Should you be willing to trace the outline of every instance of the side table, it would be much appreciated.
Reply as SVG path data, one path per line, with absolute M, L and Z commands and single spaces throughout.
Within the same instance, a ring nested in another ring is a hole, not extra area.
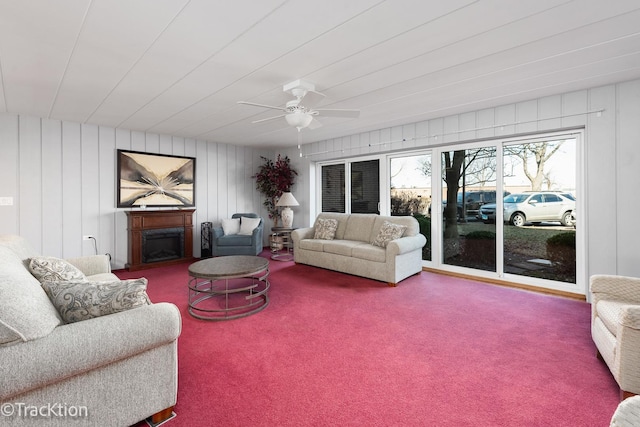
M 271 258 L 274 260 L 285 261 L 291 261 L 294 259 L 293 254 L 293 242 L 291 238 L 291 232 L 296 228 L 275 227 L 271 228 L 272 233 L 270 237 L 270 245 L 272 254 Z

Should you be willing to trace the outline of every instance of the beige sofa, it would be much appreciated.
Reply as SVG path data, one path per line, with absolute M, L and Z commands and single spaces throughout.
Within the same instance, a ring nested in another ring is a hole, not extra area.
M 640 278 L 609 275 L 595 275 L 590 278 L 590 286 L 592 310 L 591 329 L 593 340 L 597 348 L 598 355 L 607 365 L 620 388 L 622 400 L 632 395 L 640 394 Z
M 386 282 L 391 286 L 396 286 L 398 282 L 422 270 L 422 248 L 426 243 L 426 238 L 419 231 L 419 225 L 416 219 L 410 216 L 383 216 L 372 214 L 321 213 L 317 217 L 313 227 L 294 230 L 291 234 L 294 246 L 294 258 L 295 262 L 329 269 Z M 406 227 L 402 237 L 391 241 L 384 247 L 376 246 L 372 244 L 378 235 L 385 221 Z M 335 219 L 338 224 L 334 239 L 316 239 L 315 232 L 320 220 Z
M 0 392 L 1 424 L 43 426 L 87 425 L 130 426 L 153 415 L 156 421 L 171 415 L 177 396 L 177 341 L 181 327 L 180 313 L 175 305 L 168 303 L 153 304 L 77 322 L 65 324 L 40 284 L 27 267 L 29 259 L 38 255 L 22 237 L 0 235 L 0 376 Z M 85 274 L 88 280 L 118 280 L 111 272 L 108 256 L 93 256 L 67 260 Z

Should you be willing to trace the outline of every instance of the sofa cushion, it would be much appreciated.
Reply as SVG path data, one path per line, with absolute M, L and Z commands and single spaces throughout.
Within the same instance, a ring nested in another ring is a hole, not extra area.
M 240 218 L 235 218 L 231 219 L 224 219 L 221 221 L 221 225 L 223 230 L 224 235 L 233 235 L 237 234 L 240 230 Z
M 326 242 L 325 240 L 315 239 L 304 239 L 300 241 L 299 246 L 302 249 L 322 252 L 323 250 L 324 245 Z
M 357 241 L 343 240 L 334 240 L 325 242 L 323 246 L 323 251 L 329 253 L 346 256 L 352 256 L 352 249 L 362 243 Z
M 252 235 L 253 231 L 258 227 L 261 221 L 261 218 L 257 218 L 241 217 L 240 229 L 238 235 Z
M 18 257 L 21 261 L 26 261 L 25 265 L 28 264 L 28 260 L 33 257 L 40 255 L 31 245 L 26 239 L 21 236 L 15 235 L 0 235 L 0 245 L 8 248 L 12 250 Z
M 377 215 L 373 214 L 351 214 L 348 219 L 347 223 L 347 227 L 344 235 L 344 239 L 370 243 L 371 230 L 376 219 Z
M 338 225 L 338 221 L 335 219 L 318 219 L 315 224 L 314 239 L 333 240 L 335 236 Z
M 366 243 L 362 243 L 352 248 L 352 256 L 356 258 L 377 262 L 386 262 L 386 249 Z
M 57 310 L 66 323 L 72 323 L 119 312 L 142 306 L 151 304 L 146 292 L 147 278 L 138 279 L 122 280 L 99 282 L 75 281 L 45 281 L 42 285 Z
M 380 229 L 376 238 L 372 241 L 372 245 L 386 248 L 389 242 L 396 239 L 401 238 L 405 231 L 407 227 L 403 225 L 395 224 L 388 221 L 385 221 Z
M 622 308 L 630 303 L 612 300 L 599 300 L 596 305 L 596 310 L 598 317 L 600 317 L 603 323 L 612 335 L 616 336 L 618 327 L 621 323 L 622 319 Z
M 87 280 L 86 276 L 77 268 L 68 262 L 59 258 L 53 257 L 44 257 L 40 256 L 31 258 L 29 262 L 29 270 L 40 282 L 49 281 L 62 281 L 79 280 L 83 281 Z
M 36 278 L 31 275 L 17 254 L 7 247 L 0 246 L 0 346 L 33 340 L 47 335 L 53 331 L 55 327 L 61 324 L 60 317 Z

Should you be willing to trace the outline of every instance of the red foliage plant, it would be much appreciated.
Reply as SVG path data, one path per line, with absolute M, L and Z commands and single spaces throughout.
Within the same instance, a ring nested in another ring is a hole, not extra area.
M 274 223 L 277 227 L 278 215 L 278 209 L 276 205 L 278 198 L 285 192 L 289 192 L 294 183 L 295 177 L 299 174 L 290 166 L 290 159 L 286 156 L 282 158 L 279 154 L 275 162 L 273 160 L 260 156 L 264 160 L 264 164 L 260 166 L 258 171 L 254 177 L 256 180 L 256 189 L 262 193 L 265 197 L 263 204 Z

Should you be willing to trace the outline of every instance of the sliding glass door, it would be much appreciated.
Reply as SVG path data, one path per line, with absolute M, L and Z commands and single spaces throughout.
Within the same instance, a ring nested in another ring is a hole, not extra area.
M 412 215 L 419 221 L 421 233 L 428 239 L 421 255 L 426 265 L 444 270 L 487 277 L 505 278 L 534 286 L 570 289 L 566 284 L 575 284 L 579 280 L 576 265 L 580 255 L 576 253 L 576 217 L 578 199 L 578 163 L 581 132 L 570 132 L 510 139 L 451 145 L 406 153 L 381 154 L 377 157 L 321 164 L 322 208 L 323 212 L 378 213 L 385 215 Z M 386 183 L 381 185 L 381 175 Z
M 368 161 L 348 162 L 321 166 L 321 212 L 346 212 L 348 206 L 348 213 L 379 213 L 380 199 L 380 161 L 377 159 Z
M 504 199 L 503 207 L 504 235 L 504 271 L 511 274 L 571 283 L 576 283 L 576 230 L 575 226 L 576 190 L 576 138 L 549 138 L 541 140 L 526 140 L 504 145 L 504 176 L 505 189 L 511 190 L 511 194 Z
M 420 231 L 428 240 L 422 252 L 422 260 L 431 261 L 432 257 L 431 243 L 432 245 L 430 209 L 432 197 L 431 164 L 431 152 L 391 157 L 389 162 L 390 180 L 390 214 L 394 216 L 412 215 L 419 221 Z
M 496 146 L 486 146 L 477 148 L 443 151 L 441 155 L 442 166 L 443 212 L 442 246 L 443 262 L 446 264 L 496 272 L 496 224 L 486 224 L 480 221 L 480 207 L 488 203 L 496 203 Z

